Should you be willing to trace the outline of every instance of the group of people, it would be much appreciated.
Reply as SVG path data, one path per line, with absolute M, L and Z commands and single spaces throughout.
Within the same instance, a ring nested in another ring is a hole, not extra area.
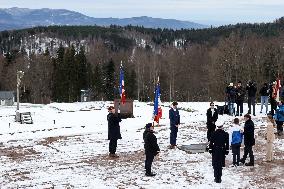
M 235 85 L 232 83 L 228 84 L 230 85 L 226 87 L 226 100 L 228 103 L 229 115 L 233 115 L 234 114 L 237 116 L 242 116 L 243 112 L 243 105 L 245 98 L 246 91 L 247 91 L 248 107 L 248 114 L 254 113 L 253 114 L 255 117 L 255 110 L 256 94 L 257 90 L 256 83 L 252 81 L 250 81 L 248 82 L 246 87 L 244 88 L 241 81 L 238 81 L 237 86 L 233 86 Z M 237 112 L 235 112 L 234 104 L 236 103 L 237 107 Z M 252 107 L 252 111 L 251 109 Z
M 226 87 L 226 100 L 228 104 L 228 114 L 230 115 L 243 116 L 243 104 L 245 99 L 246 91 L 247 91 L 248 112 L 246 113 L 249 114 L 256 115 L 255 109 L 257 89 L 256 82 L 252 81 L 248 81 L 246 87 L 243 87 L 240 80 L 235 87 L 233 83 L 228 84 L 230 85 Z M 279 135 L 283 134 L 284 110 L 284 88 L 278 95 L 277 83 L 276 81 L 270 84 L 264 82 L 263 85 L 259 91 L 261 104 L 261 108 L 260 113 L 268 114 L 268 104 L 270 101 L 271 107 L 270 113 L 274 118 L 276 122 L 277 126 L 277 131 Z M 235 103 L 237 105 L 237 109 L 235 113 Z M 265 111 L 263 110 L 265 105 Z M 282 100 L 281 102 L 281 98 L 283 98 Z M 209 134 L 211 130 L 210 129 Z
M 156 136 L 154 134 L 154 125 L 151 123 L 147 123 L 145 127 L 145 130 L 143 134 L 144 146 L 146 158 L 145 163 L 146 176 L 155 176 L 156 174 L 151 171 L 152 162 L 153 162 L 155 156 L 159 154 L 160 150 L 158 145 Z M 122 138 L 121 137 L 120 128 L 119 124 L 121 121 L 120 112 L 119 108 L 117 114 L 115 113 L 115 109 L 112 105 L 108 109 L 109 114 L 107 115 L 108 125 L 108 129 L 109 151 L 109 157 L 113 158 L 117 158 L 119 157 L 116 153 L 117 144 L 117 140 Z M 176 143 L 178 130 L 180 123 L 180 118 L 179 111 L 177 108 L 178 103 L 177 102 L 173 102 L 171 107 L 169 111 L 170 127 L 171 132 L 170 133 L 170 144 L 169 148 L 173 150 L 176 146 Z
M 248 114 L 252 114 L 255 115 L 255 109 L 256 97 L 257 91 L 256 82 L 252 81 L 249 81 L 245 87 L 242 86 L 242 82 L 238 81 L 237 85 L 235 87 L 233 83 L 228 84 L 230 85 L 226 87 L 226 99 L 228 103 L 229 112 L 230 116 L 234 114 L 242 116 L 243 112 L 243 105 L 245 98 L 246 92 L 247 90 L 248 108 Z M 260 114 L 263 110 L 263 106 L 265 106 L 265 113 L 268 113 L 268 102 L 270 98 L 271 107 L 272 111 L 277 109 L 276 108 L 276 99 L 277 95 L 276 86 L 276 82 L 274 82 L 270 85 L 264 83 L 259 92 L 260 96 L 261 96 L 260 101 L 261 99 L 261 109 Z M 234 110 L 234 106 L 235 102 L 237 106 L 237 111 L 235 114 Z
M 222 169 L 225 165 L 225 158 L 229 153 L 229 148 L 231 147 L 233 158 L 233 166 L 239 166 L 241 163 L 247 166 L 254 166 L 254 161 L 253 146 L 255 145 L 254 130 L 254 123 L 251 119 L 250 114 L 245 114 L 244 117 L 245 122 L 243 127 L 241 127 L 239 118 L 234 118 L 233 122 L 227 133 L 223 129 L 223 124 L 216 124 L 218 118 L 218 114 L 213 102 L 211 102 L 210 107 L 207 111 L 207 138 L 209 142 L 208 152 L 212 154 L 212 164 L 214 171 L 215 183 L 221 183 Z M 273 161 L 273 142 L 275 138 L 274 129 L 275 122 L 271 113 L 267 113 L 267 127 L 266 132 L 267 148 L 266 161 Z M 244 153 L 242 158 L 240 158 L 240 148 L 243 141 L 244 145 Z M 284 104 L 281 108 L 277 109 L 275 116 L 283 109 L 283 117 L 284 115 Z M 249 162 L 245 164 L 248 154 L 249 156 Z
M 253 146 L 255 145 L 254 130 L 254 124 L 251 118 L 250 114 L 245 114 L 244 117 L 245 122 L 243 127 L 241 127 L 239 118 L 235 118 L 228 132 L 225 132 L 223 128 L 223 124 L 216 124 L 218 117 L 218 113 L 216 108 L 214 108 L 214 104 L 212 101 L 206 114 L 207 118 L 207 138 L 209 143 L 208 150 L 212 155 L 212 164 L 214 171 L 215 183 L 221 183 L 222 167 L 225 167 L 225 158 L 229 153 L 230 146 L 232 150 L 233 160 L 233 166 L 239 166 L 241 163 L 247 166 L 254 166 L 254 161 Z M 154 131 L 154 125 L 151 123 L 147 123 L 143 135 L 145 154 L 146 155 L 145 166 L 146 176 L 155 176 L 155 174 L 150 170 L 155 156 L 159 154 L 160 151 Z M 109 145 L 109 157 L 116 158 L 120 157 L 116 154 L 117 140 L 121 138 L 119 122 L 121 122 L 120 113 L 118 109 L 118 114 L 115 113 L 115 108 L 111 105 L 108 109 L 109 113 L 107 117 L 108 123 L 108 139 L 110 140 Z M 176 147 L 177 134 L 180 123 L 180 118 L 179 111 L 177 108 L 178 102 L 173 102 L 169 111 L 170 127 L 170 144 L 169 148 L 172 149 Z M 266 135 L 267 145 L 267 153 L 266 155 L 267 161 L 272 161 L 273 157 L 272 143 L 275 137 L 273 132 L 274 126 L 274 119 L 276 119 L 277 115 L 283 113 L 283 121 L 284 119 L 284 102 L 277 111 L 275 115 L 267 114 L 268 122 Z M 243 141 L 244 143 L 244 153 L 242 158 L 240 158 L 240 148 Z M 245 163 L 248 155 L 249 157 L 249 162 Z

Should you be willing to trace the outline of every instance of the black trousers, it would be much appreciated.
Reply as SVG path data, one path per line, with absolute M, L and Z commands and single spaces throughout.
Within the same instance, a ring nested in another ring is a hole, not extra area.
M 207 131 L 207 137 L 208 143 L 210 141 L 212 134 L 215 130 L 215 127 L 209 127 Z
M 243 114 L 243 101 L 238 101 L 236 102 L 237 106 L 237 115 L 239 115 Z
M 110 139 L 109 146 L 109 153 L 114 154 L 116 153 L 117 143 L 117 139 Z
M 178 128 L 175 126 L 171 126 L 170 129 L 171 130 L 170 135 L 170 144 L 172 145 L 176 145 L 177 136 Z
M 251 114 L 251 105 L 253 108 L 253 115 L 255 115 L 255 97 L 248 97 L 248 113 Z
M 278 132 L 283 132 L 283 121 L 276 121 L 277 127 L 277 132 L 280 133 Z
M 274 115 L 274 111 L 276 111 L 277 107 L 277 103 L 275 99 L 273 98 L 270 99 L 271 107 L 271 113 L 273 117 Z
M 145 167 L 146 173 L 149 174 L 151 173 L 151 169 L 152 163 L 154 159 L 154 155 L 148 154 L 146 154 Z
M 253 163 L 254 165 L 254 157 L 253 153 L 252 146 L 245 146 L 244 149 L 244 154 L 242 160 L 245 161 L 247 157 L 248 153 L 250 158 L 250 163 Z
M 233 160 L 233 164 L 235 165 L 239 165 L 240 157 L 240 146 L 242 145 L 238 144 L 232 144 L 232 148 Z
M 214 176 L 216 181 L 221 181 L 222 173 L 222 166 L 213 166 L 214 172 Z

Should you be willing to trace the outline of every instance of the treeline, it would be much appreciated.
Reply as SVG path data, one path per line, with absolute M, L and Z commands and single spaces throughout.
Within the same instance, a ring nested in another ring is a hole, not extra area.
M 22 101 L 41 103 L 52 101 L 61 102 L 72 102 L 80 100 L 80 90 L 85 89 L 91 90 L 92 100 L 112 100 L 118 97 L 119 68 L 122 60 L 125 72 L 125 85 L 128 98 L 149 101 L 153 100 L 154 92 L 154 86 L 159 75 L 161 86 L 162 100 L 167 101 L 177 100 L 182 101 L 197 101 L 224 100 L 224 89 L 231 82 L 255 80 L 259 89 L 263 82 L 270 82 L 279 76 L 283 79 L 284 64 L 284 19 L 282 18 L 273 23 L 263 24 L 239 24 L 199 30 L 185 30 L 151 29 L 130 26 L 124 27 L 113 26 L 107 28 L 92 26 L 62 26 L 40 27 L 22 30 L 0 32 L 0 90 L 16 90 L 16 71 L 21 70 L 25 72 L 21 90 Z M 26 53 L 27 46 L 36 48 L 41 46 L 45 44 L 46 49 L 36 53 Z M 45 37 L 54 39 L 53 43 L 45 43 Z M 22 39 L 30 39 L 24 43 Z

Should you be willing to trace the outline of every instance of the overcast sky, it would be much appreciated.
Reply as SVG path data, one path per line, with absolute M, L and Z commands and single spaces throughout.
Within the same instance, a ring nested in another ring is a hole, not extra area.
M 42 8 L 65 9 L 77 11 L 92 17 L 111 17 L 122 18 L 138 16 L 149 16 L 159 18 L 170 18 L 182 20 L 192 21 L 200 23 L 212 25 L 229 24 L 241 23 L 245 22 L 249 23 L 262 22 L 269 22 L 273 21 L 277 18 L 284 16 L 284 0 L 48 0 L 44 1 L 36 0 L 0 0 L 0 8 L 7 8 L 15 7 L 26 8 Z

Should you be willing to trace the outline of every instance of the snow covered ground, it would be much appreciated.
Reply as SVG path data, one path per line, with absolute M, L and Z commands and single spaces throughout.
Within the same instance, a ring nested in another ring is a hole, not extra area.
M 272 163 L 265 162 L 265 142 L 263 133 L 266 123 L 264 114 L 259 114 L 261 106 L 257 105 L 256 110 L 257 115 L 253 117 L 256 127 L 256 144 L 254 148 L 256 161 L 255 167 L 240 166 L 236 168 L 230 166 L 232 162 L 232 155 L 227 156 L 221 184 L 214 183 L 213 170 L 211 166 L 211 157 L 210 153 L 190 154 L 178 149 L 168 149 L 169 141 L 169 121 L 168 117 L 169 103 L 162 103 L 163 115 L 160 126 L 155 128 L 161 151 L 160 156 L 154 159 L 153 169 L 157 174 L 155 178 L 144 177 L 144 158 L 142 134 L 146 123 L 151 122 L 153 107 L 148 103 L 134 102 L 134 118 L 124 119 L 121 123 L 121 133 L 123 139 L 118 141 L 117 154 L 121 157 L 117 159 L 109 159 L 108 154 L 107 125 L 107 108 L 112 102 L 89 102 L 87 103 L 54 103 L 47 105 L 21 104 L 20 110 L 32 112 L 34 124 L 21 124 L 14 122 L 15 106 L 9 107 L 0 106 L 0 157 L 0 188 L 90 188 L 94 189 L 107 188 L 161 188 L 165 189 L 190 188 L 284 188 L 284 180 L 283 176 L 284 170 L 284 138 L 277 138 L 275 142 L 275 159 Z M 209 106 L 209 102 L 194 102 L 190 103 L 179 103 L 182 124 L 179 130 L 177 141 L 178 145 L 187 144 L 193 144 L 206 142 L 206 111 Z M 224 114 L 218 118 L 225 122 L 225 130 L 234 118 Z M 243 112 L 247 112 L 247 107 L 245 103 Z M 223 105 L 222 101 L 214 103 L 218 105 Z

